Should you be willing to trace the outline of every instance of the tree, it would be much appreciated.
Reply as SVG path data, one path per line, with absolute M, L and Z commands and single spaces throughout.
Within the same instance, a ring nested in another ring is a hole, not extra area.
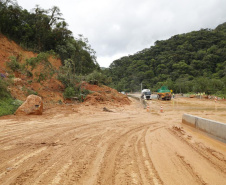
M 122 82 L 122 80 L 126 81 L 126 84 L 130 84 L 131 90 L 138 87 L 140 83 L 145 81 L 149 86 L 156 87 L 165 83 L 168 79 L 172 79 L 174 91 L 185 93 L 191 91 L 204 91 L 210 88 L 214 88 L 210 83 L 212 78 L 222 80 L 226 73 L 225 65 L 226 57 L 226 22 L 214 30 L 210 29 L 202 29 L 198 31 L 193 31 L 189 33 L 181 34 L 173 36 L 169 40 L 156 41 L 155 45 L 137 52 L 133 55 L 126 56 L 116 60 L 109 66 L 109 76 L 113 78 L 114 83 L 113 87 L 118 87 L 117 84 Z M 214 84 L 218 84 L 217 87 L 218 91 L 222 91 L 219 89 L 225 89 L 214 80 Z

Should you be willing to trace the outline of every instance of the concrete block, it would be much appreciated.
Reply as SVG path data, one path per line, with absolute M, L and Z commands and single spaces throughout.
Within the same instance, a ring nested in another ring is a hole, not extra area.
M 196 122 L 197 118 L 195 116 L 187 114 L 183 114 L 182 119 L 182 123 L 187 124 L 187 125 L 195 127 L 196 126 Z
M 205 118 L 201 118 L 197 120 L 196 127 L 197 128 L 208 133 L 220 138 L 226 141 L 226 124 L 212 120 L 204 119 Z
M 182 123 L 183 123 L 196 128 L 214 136 L 225 142 L 226 142 L 226 124 L 212 120 L 206 119 L 199 117 L 187 114 L 183 114 L 182 119 Z

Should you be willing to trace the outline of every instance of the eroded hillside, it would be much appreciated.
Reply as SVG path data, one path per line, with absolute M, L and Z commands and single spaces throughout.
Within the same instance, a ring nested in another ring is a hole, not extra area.
M 64 87 L 62 83 L 56 79 L 56 75 L 55 73 L 60 67 L 62 65 L 60 59 L 50 55 L 46 54 L 42 54 L 41 58 L 39 55 L 30 51 L 26 51 L 14 42 L 9 40 L 5 36 L 1 35 L 0 38 L 0 67 L 1 65 L 0 72 L 5 76 L 9 76 L 11 80 L 12 78 L 9 89 L 11 94 L 13 98 L 18 99 L 24 101 L 29 94 L 36 94 L 42 97 L 45 103 L 55 103 L 63 100 L 63 91 Z M 19 64 L 16 69 L 15 64 Z M 7 67 L 7 63 L 11 65 Z M 40 59 L 38 62 L 38 56 Z M 47 59 L 45 62 L 45 57 Z
M 1 35 L 0 38 L 0 73 L 4 75 L 6 80 L 10 81 L 10 85 L 8 88 L 13 98 L 25 101 L 28 95 L 35 94 L 43 98 L 44 103 L 44 107 L 51 107 L 57 104 L 68 103 L 75 103 L 77 98 L 66 100 L 63 95 L 65 87 L 58 79 L 58 74 L 59 70 L 62 65 L 61 60 L 57 58 L 55 54 L 50 52 L 36 54 L 30 51 L 26 51 L 14 42 L 9 40 L 5 36 Z M 117 91 L 106 86 L 92 85 L 82 81 L 79 83 L 73 85 L 79 87 L 83 90 L 88 91 L 88 96 L 86 95 L 82 97 L 82 101 L 85 101 L 86 105 L 103 104 L 115 104 L 119 105 L 130 104 L 128 97 L 118 92 Z

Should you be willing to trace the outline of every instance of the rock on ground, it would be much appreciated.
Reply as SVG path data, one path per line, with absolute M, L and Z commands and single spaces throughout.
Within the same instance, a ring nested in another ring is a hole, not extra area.
M 43 103 L 42 98 L 36 95 L 29 95 L 24 103 L 19 107 L 15 113 L 17 115 L 41 115 L 43 111 Z

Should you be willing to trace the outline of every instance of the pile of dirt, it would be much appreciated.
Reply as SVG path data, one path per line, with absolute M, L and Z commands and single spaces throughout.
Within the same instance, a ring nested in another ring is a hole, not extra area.
M 83 83 L 81 87 L 83 89 L 91 91 L 91 94 L 87 95 L 84 102 L 87 105 L 107 104 L 110 105 L 119 105 L 117 106 L 124 105 L 129 105 L 131 102 L 127 96 L 118 92 L 117 90 L 111 88 L 104 85 L 99 86 L 86 83 Z

